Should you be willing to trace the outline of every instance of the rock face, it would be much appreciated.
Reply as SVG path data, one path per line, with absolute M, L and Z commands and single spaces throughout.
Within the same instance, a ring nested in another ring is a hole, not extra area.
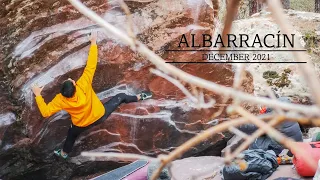
M 312 103 L 305 97 L 309 97 L 312 99 L 309 88 L 304 81 L 303 77 L 299 71 L 299 67 L 302 64 L 292 64 L 288 63 L 284 64 L 268 63 L 265 64 L 253 63 L 247 65 L 247 70 L 254 76 L 254 93 L 258 95 L 262 95 L 266 94 L 264 87 L 268 85 L 268 80 L 271 81 L 272 88 L 281 96 L 291 96 L 293 102 L 301 104 L 307 104 Z M 299 43 L 306 49 L 318 76 L 320 71 L 319 64 L 320 60 L 319 55 L 319 35 L 317 35 L 320 29 L 320 14 L 307 12 L 289 10 L 285 10 L 288 19 L 294 27 L 295 33 L 294 31 L 295 36 L 294 47 Z M 270 12 L 262 11 L 262 12 L 254 14 L 251 18 L 234 21 L 232 33 L 237 34 L 246 34 L 253 38 L 257 33 L 260 37 L 264 37 L 267 34 L 274 34 L 276 36 L 280 30 L 280 34 L 284 34 L 281 31 L 279 26 L 274 22 Z M 292 52 L 281 51 L 265 52 L 255 51 L 257 52 L 244 52 L 250 55 L 249 57 L 253 57 L 253 54 L 269 55 L 269 61 L 288 62 L 292 62 L 296 61 L 293 56 Z M 279 77 L 269 79 L 264 75 L 269 72 L 277 73 Z M 266 40 L 269 45 L 275 44 L 278 42 L 278 38 L 270 38 Z M 284 42 L 283 37 L 279 37 L 280 47 L 276 50 L 283 50 L 288 48 L 283 48 Z M 260 47 L 256 44 L 254 48 L 247 48 L 244 50 L 253 49 L 257 49 Z M 260 62 L 267 61 L 262 59 Z M 247 42 L 251 43 L 253 39 Z M 257 57 L 256 60 L 250 60 L 253 61 L 258 61 Z
M 43 1 L 39 0 L 31 1 L 19 1 L 3 1 L 0 11 L 0 63 L 1 67 L 0 76 L 0 99 L 1 103 L 0 114 L 0 179 L 67 179 L 116 168 L 122 164 L 111 162 L 87 162 L 78 155 L 83 151 L 111 151 L 143 154 L 152 156 L 169 152 L 202 130 L 211 126 L 209 122 L 212 114 L 221 106 L 221 97 L 205 91 L 205 96 L 214 97 L 217 101 L 217 106 L 204 110 L 199 110 L 187 100 L 184 94 L 176 87 L 164 79 L 150 73 L 149 69 L 155 67 L 149 62 L 126 46 L 79 13 L 66 1 Z M 92 30 L 98 30 L 99 62 L 92 86 L 103 102 L 118 93 L 135 94 L 145 89 L 152 90 L 155 99 L 141 102 L 123 105 L 102 124 L 87 131 L 79 137 L 71 154 L 71 160 L 66 162 L 55 159 L 52 155 L 53 150 L 62 146 L 70 124 L 70 117 L 63 111 L 45 119 L 40 114 L 35 102 L 30 87 L 36 83 L 40 86 L 44 86 L 43 97 L 47 103 L 59 92 L 61 82 L 69 77 L 76 79 L 80 77 L 85 64 L 89 47 L 88 36 Z M 132 0 L 126 2 L 132 14 L 135 33 L 138 39 L 166 60 L 175 61 L 196 61 L 201 60 L 201 52 L 178 52 L 164 51 L 168 49 L 176 49 L 182 33 L 188 36 L 193 33 L 213 33 L 214 25 L 213 9 L 203 1 L 184 0 L 170 1 L 165 0 L 149 1 Z M 231 65 L 218 65 L 188 64 L 189 65 L 176 65 L 183 70 L 190 73 L 226 86 L 231 86 L 233 81 L 233 71 Z M 113 25 L 126 32 L 126 15 L 115 1 L 82 1 L 89 7 L 99 13 L 102 17 Z M 224 147 L 226 136 L 222 134 L 217 134 L 184 155 L 189 156 L 210 149 L 210 155 L 220 155 L 220 150 Z M 252 78 L 248 75 L 243 86 L 247 92 L 252 93 Z M 220 117 L 226 117 L 224 111 Z

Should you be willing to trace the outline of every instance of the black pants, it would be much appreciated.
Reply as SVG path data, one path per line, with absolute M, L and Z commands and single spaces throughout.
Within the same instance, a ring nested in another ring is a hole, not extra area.
M 114 110 L 122 103 L 124 103 L 137 102 L 138 100 L 136 96 L 131 96 L 127 95 L 124 93 L 120 93 L 110 99 L 110 100 L 105 103 L 104 104 L 105 110 L 105 114 L 99 119 L 92 124 L 86 127 L 78 127 L 72 124 L 68 131 L 68 133 L 63 149 L 64 152 L 69 153 L 70 153 L 77 137 L 83 132 L 88 129 L 105 121 Z

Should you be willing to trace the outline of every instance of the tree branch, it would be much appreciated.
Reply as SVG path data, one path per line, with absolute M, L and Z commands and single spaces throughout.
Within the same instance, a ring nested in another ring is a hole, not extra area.
M 235 119 L 228 121 L 226 121 L 220 124 L 203 131 L 184 143 L 178 147 L 164 158 L 161 160 L 162 164 L 158 169 L 153 175 L 153 179 L 151 180 L 155 180 L 159 175 L 163 168 L 169 163 L 178 158 L 192 147 L 193 147 L 217 133 L 225 131 L 225 130 L 231 126 L 235 127 L 248 122 L 248 120 L 244 118 L 237 118 L 239 119 Z M 268 119 L 271 117 L 269 116 L 264 115 L 259 117 L 264 119 Z
M 225 161 L 227 163 L 229 163 L 240 154 L 240 153 L 248 148 L 250 144 L 252 144 L 255 140 L 257 138 L 264 134 L 266 131 L 263 129 L 259 129 L 256 131 L 250 136 L 234 151 L 228 156 L 226 156 Z M 274 126 L 282 119 L 279 119 L 284 117 L 279 117 L 281 118 L 276 118 L 272 119 L 269 123 L 270 126 Z
M 135 154 L 127 153 L 120 153 L 102 152 L 82 152 L 81 155 L 83 156 L 97 158 L 95 157 L 100 157 L 115 158 L 129 160 L 136 160 L 141 159 L 154 162 L 160 161 L 156 158 L 155 158 L 147 156 Z
M 185 72 L 167 63 L 160 57 L 150 50 L 144 45 L 140 41 L 136 41 L 137 46 L 136 50 L 145 56 L 162 71 L 175 77 L 178 77 L 179 79 L 202 88 L 204 88 L 215 92 L 221 95 L 236 97 L 240 100 L 250 102 L 257 104 L 262 104 L 267 105 L 274 108 L 281 108 L 287 110 L 293 110 L 305 113 L 307 115 L 320 115 L 319 109 L 315 106 L 310 106 L 291 104 L 265 98 L 259 98 L 240 91 L 235 90 L 232 88 L 223 86 L 203 79 L 192 75 Z M 116 36 L 125 43 L 131 47 L 135 46 L 134 41 L 130 37 L 102 19 L 102 18 L 85 6 L 77 0 L 67 0 L 82 13 L 101 26 L 110 34 Z
M 304 64 L 300 64 L 299 67 L 304 78 L 310 88 L 312 93 L 315 98 L 318 107 L 320 107 L 320 85 L 319 80 L 310 60 L 308 55 L 304 52 L 298 51 L 293 51 L 294 59 L 301 62 L 304 61 L 308 62 Z M 294 34 L 293 27 L 289 24 L 285 14 L 283 12 L 282 5 L 280 1 L 276 0 L 267 0 L 267 3 L 269 8 L 272 13 L 272 15 L 284 34 Z M 294 44 L 298 46 L 294 47 L 290 47 L 289 45 L 289 49 L 293 50 L 302 49 L 302 47 L 297 38 L 294 39 L 299 43 Z

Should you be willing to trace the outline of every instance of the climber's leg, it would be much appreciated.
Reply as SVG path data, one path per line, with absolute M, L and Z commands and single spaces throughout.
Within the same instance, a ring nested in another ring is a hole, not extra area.
M 142 92 L 142 93 L 135 96 L 128 95 L 124 93 L 117 94 L 117 95 L 113 97 L 108 101 L 105 104 L 104 102 L 104 106 L 106 110 L 107 117 L 119 106 L 120 106 L 121 103 L 125 103 L 136 102 L 140 100 L 144 100 L 148 99 L 152 97 L 152 93 L 150 92 Z
M 102 117 L 92 124 L 86 127 L 78 127 L 73 125 L 69 128 L 68 133 L 66 140 L 64 144 L 63 150 L 60 150 L 54 151 L 55 154 L 64 158 L 68 158 L 68 153 L 70 153 L 75 142 L 75 141 L 80 134 L 91 127 L 92 127 L 101 123 L 106 119 L 108 118 L 108 117 L 120 104 L 125 103 L 136 102 L 140 100 L 144 100 L 148 99 L 152 97 L 152 93 L 150 92 L 142 92 L 142 93 L 135 96 L 127 95 L 123 93 L 118 94 L 105 103 L 104 104 L 105 109 L 105 113 Z
M 104 103 L 105 111 L 105 112 L 104 116 L 103 116 L 93 124 L 91 125 L 97 125 L 101 123 L 109 117 L 112 112 L 116 110 L 116 108 L 120 106 L 123 103 L 127 103 L 136 102 L 140 100 L 144 100 L 148 99 L 152 97 L 152 93 L 150 92 L 145 91 L 135 96 L 124 94 L 126 93 L 120 93 L 113 97 L 108 101 Z
M 106 115 L 105 119 L 106 118 L 118 107 L 123 103 L 137 102 L 140 98 L 139 95 L 135 96 L 128 95 L 124 93 L 120 93 L 113 97 L 108 101 L 105 104 L 104 102 L 104 106 L 106 111 L 105 115 Z
M 71 125 L 71 126 L 68 131 L 68 134 L 66 140 L 64 144 L 63 151 L 62 149 L 61 155 L 65 155 L 66 153 L 66 155 L 72 151 L 72 148 L 75 142 L 75 141 L 79 135 L 83 132 L 89 128 L 87 127 L 76 127 L 78 126 Z
M 64 158 L 67 158 L 68 154 L 72 151 L 72 147 L 74 146 L 75 141 L 80 134 L 91 127 L 92 127 L 101 123 L 123 102 L 128 103 L 132 102 L 136 102 L 141 98 L 138 96 L 130 96 L 123 93 L 120 93 L 112 98 L 107 102 L 104 105 L 106 111 L 104 115 L 102 117 L 92 124 L 86 127 L 78 127 L 73 125 L 69 128 L 68 133 L 66 140 L 64 144 L 63 150 L 59 150 L 54 152 L 55 154 Z

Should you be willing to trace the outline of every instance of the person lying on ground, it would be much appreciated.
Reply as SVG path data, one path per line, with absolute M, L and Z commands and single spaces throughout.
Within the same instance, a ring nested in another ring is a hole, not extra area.
M 249 149 L 255 149 L 272 150 L 277 154 L 275 155 L 279 155 L 285 147 L 272 138 L 265 134 L 265 135 L 261 136 L 254 141 L 249 147 Z M 277 126 L 276 127 L 277 130 L 288 137 L 298 142 L 302 142 L 303 138 L 300 126 L 299 126 L 298 122 L 292 121 L 287 121 L 284 121 Z M 250 135 L 255 132 L 258 128 L 253 124 L 245 124 L 241 126 L 238 129 Z M 273 109 L 265 107 L 259 112 L 262 114 L 270 113 L 274 110 Z M 285 97 L 280 97 L 279 100 L 283 102 L 287 102 L 289 103 L 291 102 L 289 98 Z M 292 156 L 292 152 L 288 152 L 288 156 Z
M 46 104 L 41 94 L 43 87 L 33 86 L 32 88 L 39 109 L 43 117 L 48 117 L 61 110 L 67 111 L 71 117 L 71 125 L 68 131 L 66 140 L 62 149 L 55 150 L 53 154 L 66 159 L 71 151 L 77 137 L 83 132 L 94 126 L 100 124 L 106 120 L 109 116 L 120 104 L 134 102 L 151 98 L 153 93 L 146 91 L 134 96 L 127 95 L 123 93 L 118 94 L 105 103 L 103 104 L 99 99 L 93 89 L 92 86 L 93 77 L 97 66 L 98 56 L 98 50 L 96 42 L 97 32 L 93 32 L 90 39 L 91 43 L 87 63 L 82 76 L 76 81 L 70 78 L 64 81 L 61 88 L 60 93 L 56 95 L 52 101 Z

